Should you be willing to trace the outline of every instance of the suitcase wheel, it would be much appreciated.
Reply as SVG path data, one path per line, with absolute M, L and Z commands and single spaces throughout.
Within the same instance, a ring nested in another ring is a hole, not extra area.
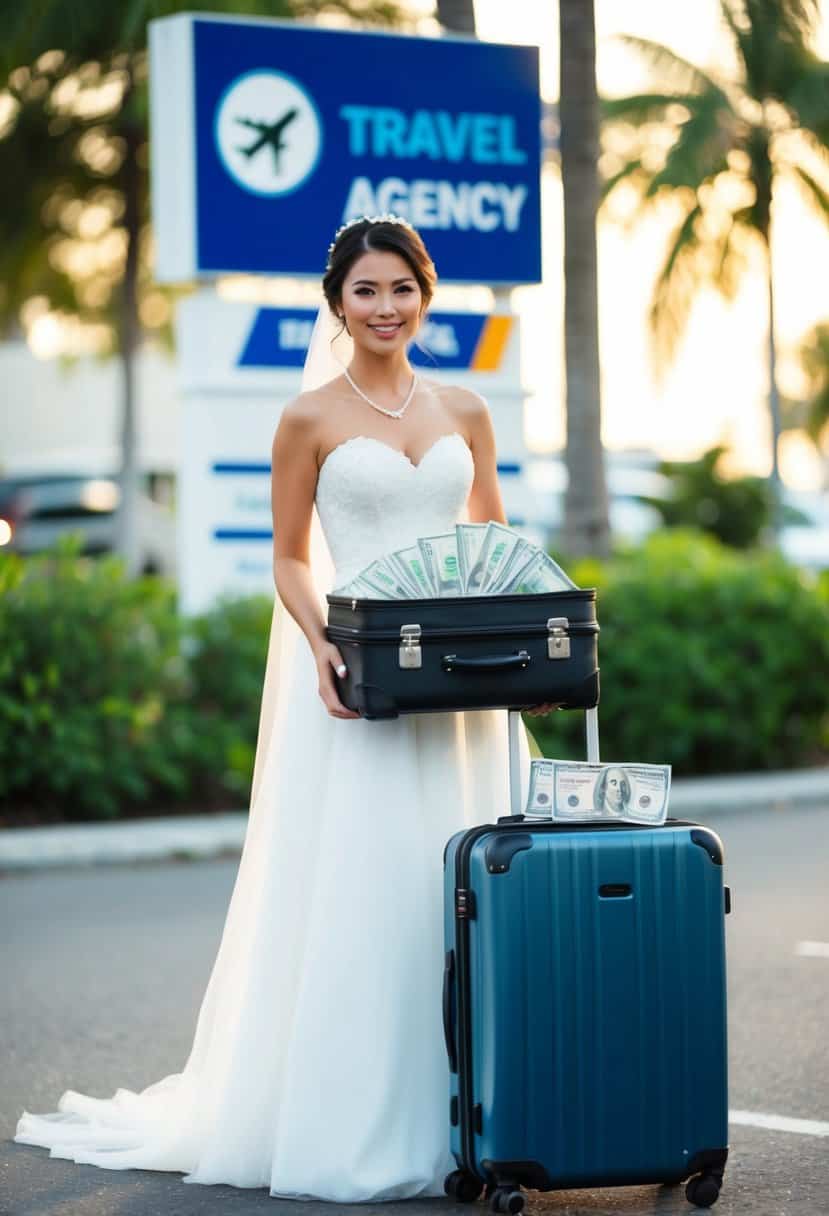
M 521 1191 L 509 1185 L 499 1186 L 492 1192 L 489 1202 L 491 1211 L 495 1213 L 510 1214 L 514 1216 L 522 1210 L 525 1202 L 525 1198 Z
M 716 1175 L 704 1173 L 693 1177 L 687 1183 L 685 1192 L 687 1200 L 698 1207 L 709 1208 L 714 1204 L 719 1196 L 721 1181 Z
M 471 1203 L 477 1200 L 483 1188 L 483 1182 L 474 1175 L 463 1170 L 456 1170 L 447 1175 L 444 1182 L 444 1188 L 446 1195 L 462 1203 Z

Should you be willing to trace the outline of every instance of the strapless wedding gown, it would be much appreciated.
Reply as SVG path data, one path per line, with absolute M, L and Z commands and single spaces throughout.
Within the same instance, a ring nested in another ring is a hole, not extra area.
M 507 727 L 505 710 L 407 716 L 382 722 L 330 718 L 318 696 L 316 667 L 309 647 L 301 638 L 281 710 L 275 716 L 269 757 L 254 792 L 245 844 L 220 944 L 185 1067 L 138 1092 L 122 1089 L 106 1100 L 66 1091 L 55 1114 L 22 1114 L 15 1141 L 49 1147 L 53 1156 L 108 1168 L 182 1171 L 185 1182 L 268 1188 L 273 1196 L 359 1202 L 442 1195 L 444 1175 L 455 1166 L 449 1150 L 449 1077 L 441 1025 L 443 934 L 442 854 L 454 831 L 508 813 Z M 331 451 L 319 474 L 316 504 L 341 587 L 373 558 L 449 529 L 463 517 L 474 470 L 471 454 L 461 434 L 441 436 L 416 466 L 398 450 L 372 438 L 354 437 Z M 529 752 L 521 728 L 522 778 L 528 780 Z

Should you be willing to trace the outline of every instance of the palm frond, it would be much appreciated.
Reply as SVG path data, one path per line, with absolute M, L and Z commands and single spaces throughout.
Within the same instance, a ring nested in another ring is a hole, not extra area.
M 825 152 L 829 141 L 829 63 L 810 58 L 787 95 L 786 103 L 803 131 L 821 145 Z
M 825 220 L 829 221 L 829 194 L 811 173 L 800 165 L 792 165 L 788 167 L 798 180 L 808 201 L 820 212 Z
M 678 105 L 689 111 L 689 99 L 685 93 L 647 93 L 600 99 L 600 114 L 603 122 L 626 122 L 636 127 L 651 122 L 664 120 L 669 109 Z
M 606 199 L 621 182 L 627 180 L 633 180 L 646 174 L 641 157 L 635 157 L 626 161 L 622 167 L 601 183 L 600 197 L 602 202 Z
M 800 353 L 801 363 L 806 376 L 807 384 L 806 394 L 798 413 L 807 432 L 813 441 L 817 444 L 825 427 L 829 424 L 829 322 L 822 322 L 813 328 L 801 344 Z
M 816 0 L 720 0 L 721 13 L 734 41 L 744 71 L 746 93 L 759 102 L 773 98 L 784 103 L 810 60 L 815 60 L 810 45 L 814 35 L 819 8 Z
M 702 184 L 728 168 L 727 154 L 737 143 L 736 131 L 739 120 L 727 99 L 719 90 L 711 90 L 695 98 L 690 117 L 680 125 L 677 138 L 668 151 L 663 167 L 653 174 L 646 191 L 646 200 L 655 198 L 661 191 L 688 188 L 696 192 Z
M 713 75 L 671 49 L 655 41 L 632 35 L 617 35 L 618 40 L 636 50 L 648 61 L 655 70 L 666 78 L 676 80 L 681 91 L 698 92 L 714 90 L 724 91 L 721 85 Z
M 695 200 L 675 229 L 654 286 L 649 310 L 648 319 L 653 339 L 652 352 L 656 376 L 662 376 L 672 359 L 687 324 L 695 297 L 703 279 L 699 266 L 701 243 L 696 227 L 703 214 L 701 204 Z

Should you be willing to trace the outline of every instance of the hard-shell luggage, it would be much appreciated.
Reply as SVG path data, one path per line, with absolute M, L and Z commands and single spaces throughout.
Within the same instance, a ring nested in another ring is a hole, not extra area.
M 431 598 L 404 600 L 361 599 L 328 594 L 327 638 L 338 645 L 347 667 L 347 675 L 336 683 L 342 703 L 369 719 L 397 717 L 401 713 L 439 712 L 509 706 L 520 709 L 551 701 L 569 708 L 590 708 L 598 704 L 599 686 L 595 589 L 575 589 L 550 593 Z
M 517 714 L 509 713 L 513 816 L 454 834 L 445 848 L 445 960 L 443 1020 L 451 1077 L 451 1146 L 458 1168 L 446 1178 L 446 1192 L 459 1201 L 474 1201 L 485 1187 L 493 1211 L 519 1212 L 524 1202 L 519 1187 L 542 1190 L 688 1181 L 685 1195 L 700 1208 L 710 1206 L 718 1197 L 728 1150 L 724 913 L 730 908 L 730 891 L 723 883 L 723 844 L 710 828 L 673 819 L 658 827 L 615 823 L 563 824 L 526 819 L 517 811 Z M 588 759 L 599 760 L 596 710 L 588 712 Z

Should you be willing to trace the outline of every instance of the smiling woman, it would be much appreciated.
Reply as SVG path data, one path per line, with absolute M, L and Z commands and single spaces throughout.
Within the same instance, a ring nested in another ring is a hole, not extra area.
M 454 1162 L 450 1149 L 449 1072 L 440 1020 L 443 949 L 443 847 L 455 830 L 495 819 L 509 803 L 506 722 L 500 709 L 415 714 L 381 721 L 363 719 L 340 700 L 351 652 L 329 640 L 318 578 L 326 555 L 313 546 L 321 522 L 337 587 L 381 555 L 452 530 L 457 522 L 503 521 L 492 424 L 485 401 L 469 390 L 415 375 L 406 354 L 435 288 L 435 267 L 417 231 L 397 216 L 374 216 L 349 223 L 335 237 L 323 285 L 325 293 L 299 395 L 283 407 L 272 447 L 273 565 L 277 592 L 262 701 L 248 829 L 221 943 L 199 1014 L 192 1050 L 183 1068 L 136 1093 L 122 1088 L 106 1100 L 67 1090 L 51 1115 L 22 1114 L 15 1139 L 49 1147 L 54 1155 L 107 1168 L 180 1171 L 188 1183 L 265 1187 L 275 1196 L 349 1203 L 440 1196 Z M 329 322 L 354 343 L 350 361 L 316 378 L 315 352 L 328 350 Z M 529 785 L 529 746 L 523 727 L 519 735 L 522 787 Z

